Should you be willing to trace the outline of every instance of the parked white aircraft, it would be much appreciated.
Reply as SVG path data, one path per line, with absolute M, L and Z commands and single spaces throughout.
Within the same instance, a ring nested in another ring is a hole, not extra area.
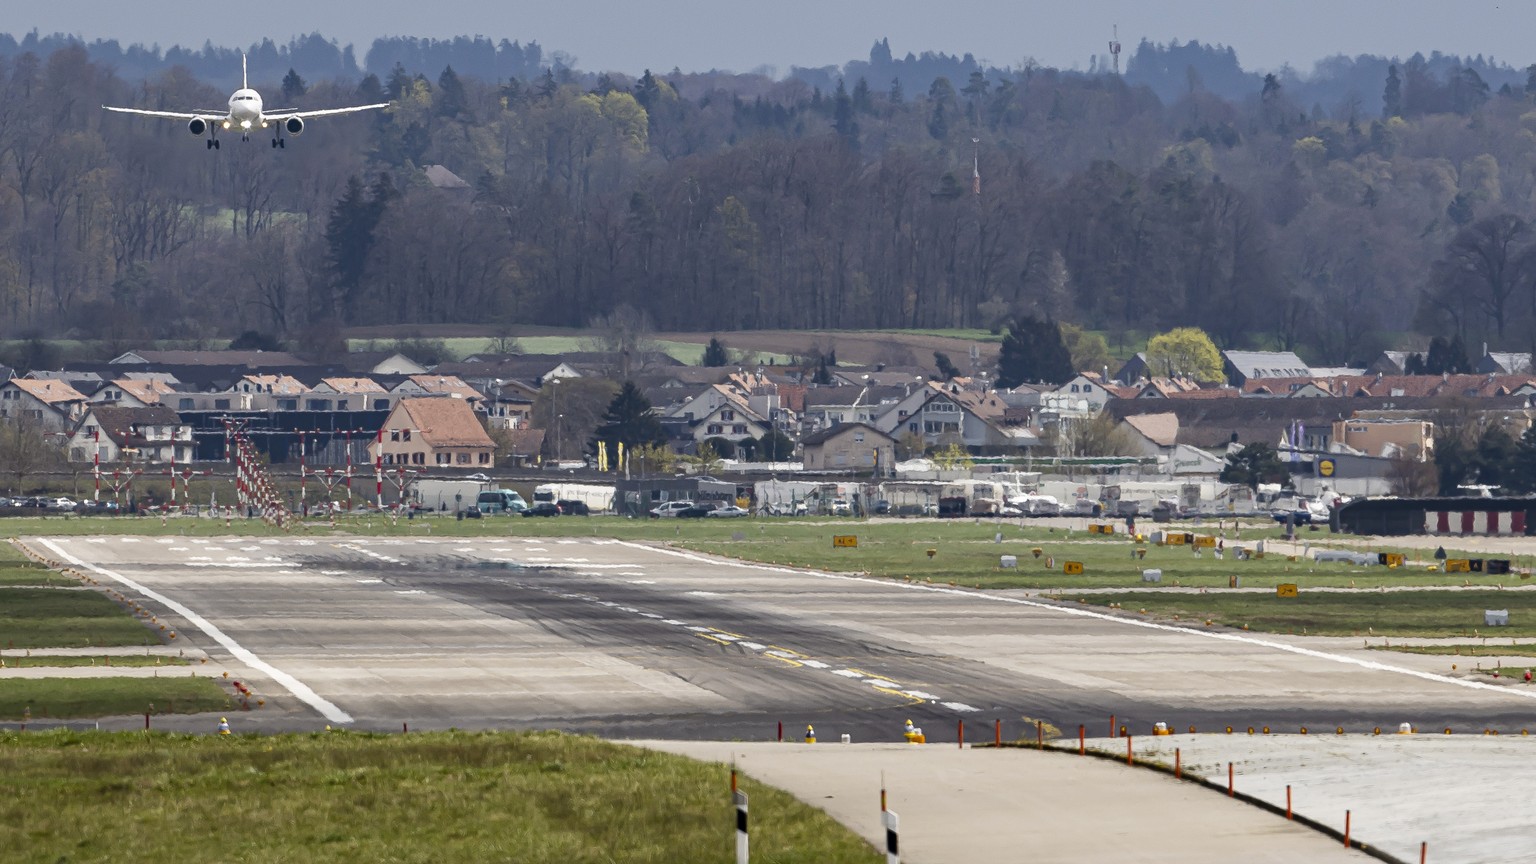
M 302 111 L 288 109 L 265 110 L 260 94 L 248 86 L 245 55 L 242 55 L 242 87 L 229 98 L 227 111 L 207 110 L 186 113 L 106 106 L 102 106 L 105 110 L 147 116 L 186 120 L 189 132 L 196 136 L 208 135 L 207 149 L 218 149 L 220 145 L 217 135 L 219 130 L 237 131 L 243 141 L 248 141 L 252 130 L 274 127 L 273 148 L 285 148 L 284 131 L 295 137 L 301 134 L 307 118 L 344 114 L 386 108 L 390 103 L 382 103 L 342 108 Z

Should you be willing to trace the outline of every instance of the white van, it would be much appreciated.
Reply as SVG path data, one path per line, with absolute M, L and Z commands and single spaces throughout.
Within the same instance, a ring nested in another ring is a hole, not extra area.
M 489 490 L 480 492 L 476 501 L 476 507 L 482 514 L 506 514 L 511 515 L 520 513 L 528 508 L 527 504 L 515 490 Z

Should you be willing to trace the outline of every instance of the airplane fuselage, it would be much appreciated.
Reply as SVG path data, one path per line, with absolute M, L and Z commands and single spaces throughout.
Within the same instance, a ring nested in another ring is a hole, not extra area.
M 253 89 L 243 88 L 234 92 L 228 102 L 231 127 L 247 132 L 254 128 L 261 128 L 266 125 L 262 117 L 263 103 L 260 94 Z

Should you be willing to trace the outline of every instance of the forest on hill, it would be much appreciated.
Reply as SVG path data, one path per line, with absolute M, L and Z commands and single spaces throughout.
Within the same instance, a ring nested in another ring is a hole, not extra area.
M 239 52 L 198 51 L 134 79 L 100 45 L 33 37 L 0 40 L 0 336 L 64 336 L 123 344 L 150 338 L 197 340 L 254 329 L 301 344 L 342 326 L 460 322 L 577 326 L 626 305 L 666 330 L 1003 327 L 1009 319 L 1036 314 L 1114 335 L 1198 325 L 1226 347 L 1293 347 L 1314 364 L 1359 362 L 1383 347 L 1420 347 L 1436 335 L 1513 351 L 1536 345 L 1536 75 L 1474 57 L 1359 58 L 1322 64 L 1311 78 L 1243 73 L 1232 51 L 1195 44 L 1138 47 L 1124 76 L 1033 67 L 1001 71 L 948 55 L 893 56 L 883 39 L 865 61 L 783 77 L 734 73 L 592 74 L 531 45 L 486 45 L 379 40 L 364 65 L 332 43 L 297 40 L 252 69 L 268 103 L 305 109 L 388 100 L 389 112 L 317 121 L 280 151 L 262 134 L 211 152 L 180 123 L 104 114 L 102 104 L 181 110 L 223 105 L 228 91 L 193 71 L 211 57 L 224 64 Z

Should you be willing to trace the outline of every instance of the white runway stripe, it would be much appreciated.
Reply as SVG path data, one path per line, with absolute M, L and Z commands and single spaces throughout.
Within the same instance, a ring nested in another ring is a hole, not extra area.
M 77 558 L 62 549 L 51 540 L 42 540 L 41 543 L 51 549 L 59 558 L 112 579 L 171 609 L 228 650 L 240 661 L 251 668 L 264 673 L 297 698 L 309 705 L 333 723 L 351 723 L 353 718 L 337 706 L 319 695 L 308 686 L 291 675 L 276 668 L 236 642 L 210 622 L 186 606 L 118 574 Z

